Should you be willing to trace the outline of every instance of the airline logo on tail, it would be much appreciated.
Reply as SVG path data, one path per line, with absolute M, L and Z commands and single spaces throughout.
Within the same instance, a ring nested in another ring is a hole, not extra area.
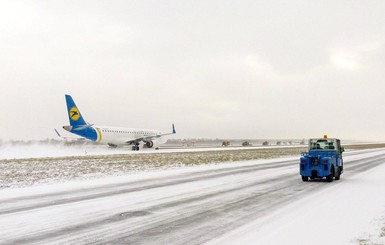
M 71 108 L 69 113 L 70 117 L 73 121 L 77 121 L 80 117 L 80 114 L 78 108 L 75 106 Z

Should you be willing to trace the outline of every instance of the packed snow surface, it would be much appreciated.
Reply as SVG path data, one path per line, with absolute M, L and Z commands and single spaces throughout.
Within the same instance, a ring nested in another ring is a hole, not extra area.
M 345 171 L 340 180 L 329 183 L 322 181 L 302 182 L 298 172 L 298 156 L 281 158 L 229 162 L 225 164 L 214 164 L 162 169 L 156 171 L 138 172 L 120 176 L 46 184 L 20 188 L 4 188 L 0 190 L 0 244 L 201 244 L 385 244 L 385 149 L 372 149 L 344 153 Z M 74 161 L 77 157 L 61 159 L 58 163 L 65 161 Z M 18 164 L 8 160 L 3 165 Z M 56 163 L 48 166 L 59 168 L 62 166 Z M 77 172 L 76 167 L 67 170 Z M 44 159 L 49 163 L 55 159 Z M 158 153 L 159 158 L 166 157 Z
M 305 197 L 294 201 L 288 205 L 280 209 L 273 211 L 264 217 L 239 228 L 208 244 L 272 244 L 311 244 L 315 245 L 334 244 L 385 244 L 385 164 L 381 164 L 380 166 L 356 175 L 352 177 L 347 177 L 342 181 L 337 183 L 335 182 L 326 188 L 314 193 L 310 193 Z

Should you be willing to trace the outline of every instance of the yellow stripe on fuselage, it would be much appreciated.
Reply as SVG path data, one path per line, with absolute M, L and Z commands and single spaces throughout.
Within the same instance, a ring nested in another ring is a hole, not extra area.
M 98 128 L 96 128 L 96 129 L 98 133 L 98 137 L 97 141 L 99 144 L 102 140 L 102 134 L 100 129 Z

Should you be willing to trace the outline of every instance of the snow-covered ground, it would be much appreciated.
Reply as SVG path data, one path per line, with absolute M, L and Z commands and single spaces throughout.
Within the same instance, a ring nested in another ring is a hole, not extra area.
M 14 160 L 3 160 L 2 166 L 9 167 L 2 170 L 4 176 L 26 170 L 22 178 L 41 174 L 37 169 L 46 167 L 53 173 L 76 173 L 94 167 L 96 172 L 114 169 L 114 163 L 119 166 L 118 171 L 134 160 L 136 168 L 144 164 L 161 166 L 155 171 L 143 171 L 115 176 L 86 179 L 66 178 L 47 175 L 50 183 L 44 185 L 31 181 L 32 187 L 16 188 L 20 183 L 16 183 L 13 188 L 0 188 L 0 244 L 93 244 L 97 243 L 128 244 L 341 244 L 385 244 L 385 149 L 369 149 L 344 153 L 345 171 L 340 181 L 329 183 L 318 181 L 302 182 L 298 174 L 298 156 L 281 158 L 228 162 L 224 164 L 208 164 L 210 159 L 215 163 L 219 160 L 249 159 L 265 152 L 243 149 L 226 153 L 213 149 L 208 153 L 175 152 L 171 151 L 155 154 L 142 153 L 125 156 L 51 158 Z M 207 164 L 173 168 L 158 163 L 177 161 L 203 162 Z M 66 183 L 54 183 L 64 179 Z
M 311 244 L 318 245 L 331 244 L 385 244 L 385 163 L 375 168 L 345 179 L 337 184 L 335 182 L 327 188 L 315 193 L 310 193 L 305 197 L 295 201 L 288 205 L 269 214 L 264 217 L 239 228 L 209 243 L 210 245 L 219 244 L 269 244 L 273 245 L 288 244 Z
M 39 148 L 34 152 L 42 155 L 46 154 L 52 157 L 38 157 L 32 158 L 20 157 L 30 155 L 31 151 L 23 151 L 24 147 L 20 147 L 17 151 L 15 150 L 11 153 L 19 156 L 18 158 L 9 158 L 5 160 L 0 160 L 0 188 L 12 188 L 43 184 L 62 182 L 84 179 L 94 179 L 107 176 L 117 176 L 130 174 L 138 172 L 157 171 L 166 169 L 200 165 L 215 164 L 219 164 L 240 161 L 273 158 L 288 156 L 298 156 L 304 148 L 290 147 L 248 148 L 217 148 L 195 149 L 163 149 L 158 151 L 146 149 L 139 152 L 126 149 L 110 149 L 100 146 L 81 146 L 86 149 L 87 155 L 81 154 L 80 147 L 66 146 L 52 146 L 42 145 L 27 147 L 32 149 Z M 69 156 L 57 157 L 62 154 L 66 154 Z M 109 152 L 116 154 L 105 154 Z M 125 154 L 121 154 L 124 150 Z
M 13 159 L 38 158 L 55 157 L 86 156 L 120 155 L 121 154 L 127 155 L 167 153 L 193 152 L 212 151 L 225 151 L 255 149 L 276 149 L 299 148 L 306 148 L 307 145 L 294 144 L 292 145 L 276 145 L 264 146 L 260 145 L 250 146 L 237 146 L 223 147 L 213 144 L 209 145 L 209 144 L 199 147 L 187 147 L 163 144 L 160 150 L 146 149 L 141 148 L 140 151 L 132 151 L 129 145 L 127 146 L 115 148 L 108 147 L 107 145 L 81 144 L 68 145 L 63 143 L 53 144 L 43 144 L 37 143 L 29 145 L 20 145 L 4 144 L 0 145 L 0 160 Z M 343 145 L 348 146 L 354 145 L 363 147 L 367 145 L 375 147 L 383 147 L 385 142 L 366 142 L 360 143 L 348 141 Z
M 54 145 L 44 144 L 34 144 L 30 145 L 4 145 L 0 147 L 0 159 L 16 159 L 31 158 L 54 157 L 79 156 L 103 155 L 120 154 L 126 154 L 129 152 L 131 152 L 128 147 L 124 148 L 110 148 L 105 145 L 92 145 L 88 144 L 82 145 L 70 145 L 58 144 Z
M 22 188 L 7 188 L 0 190 L 0 244 L 106 244 L 200 244 L 204 243 L 223 244 L 384 244 L 385 228 L 385 149 L 351 151 L 345 154 L 345 172 L 340 180 L 330 183 L 318 181 L 302 182 L 298 174 L 298 156 L 284 158 L 241 161 L 218 165 L 214 164 L 136 173 L 128 175 L 70 182 L 59 184 L 40 185 Z
M 167 148 L 167 146 L 163 146 L 164 148 L 160 150 L 148 149 L 140 149 L 140 151 L 132 151 L 129 146 L 114 148 L 109 147 L 106 145 L 93 145 L 89 144 L 79 145 L 72 145 L 58 144 L 54 145 L 44 144 L 34 144 L 30 145 L 18 145 L 14 146 L 10 145 L 4 145 L 0 146 L 0 160 L 11 159 L 39 158 L 56 157 L 83 156 L 92 156 L 115 155 L 120 155 L 122 154 L 127 155 L 148 154 L 167 153 L 190 152 L 215 151 L 222 150 L 224 151 L 229 150 L 229 151 L 239 149 L 243 150 L 252 149 L 269 149 L 300 148 L 304 148 L 304 145 L 300 145 L 270 146 L 262 146 L 254 147 L 256 146 L 245 147 L 241 146 L 237 147 L 220 147 L 216 146 L 196 148 L 192 147 L 188 148 L 179 148 L 177 147 Z

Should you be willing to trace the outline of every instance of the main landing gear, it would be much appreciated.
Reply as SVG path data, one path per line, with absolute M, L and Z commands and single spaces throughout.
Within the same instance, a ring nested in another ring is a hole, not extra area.
M 132 150 L 135 151 L 139 151 L 139 143 L 134 143 L 133 147 L 132 145 Z

